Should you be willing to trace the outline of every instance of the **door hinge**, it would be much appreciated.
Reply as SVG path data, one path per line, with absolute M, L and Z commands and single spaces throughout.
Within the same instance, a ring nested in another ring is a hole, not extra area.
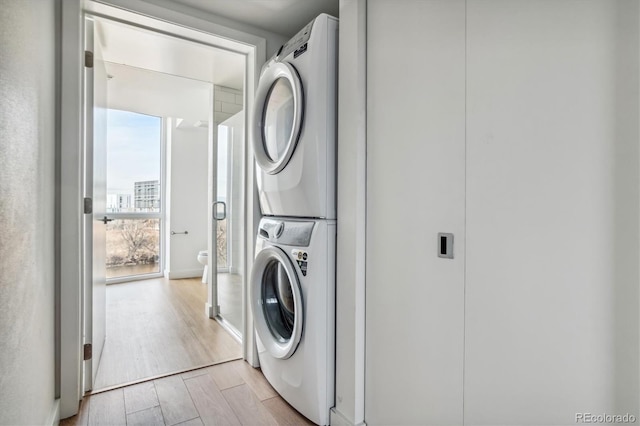
M 88 197 L 85 197 L 84 200 L 84 210 L 83 208 L 84 214 L 91 214 L 92 212 L 92 199 Z
M 89 344 L 84 344 L 84 348 L 83 360 L 86 361 L 92 359 L 92 344 L 88 343 Z
M 89 51 L 85 51 L 85 60 L 84 58 L 85 63 L 85 67 L 89 68 L 93 68 L 94 64 L 94 61 L 93 52 Z

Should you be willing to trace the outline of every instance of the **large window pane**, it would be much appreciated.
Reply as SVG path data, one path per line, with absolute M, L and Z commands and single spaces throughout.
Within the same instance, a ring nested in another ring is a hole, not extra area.
M 132 112 L 110 109 L 107 114 L 108 133 L 107 142 L 107 216 L 115 220 L 107 225 L 107 278 L 109 279 L 161 272 L 160 228 L 162 213 L 161 163 L 162 141 L 162 118 Z M 130 213 L 146 213 L 145 218 L 132 218 Z
M 107 142 L 107 213 L 146 212 L 160 212 L 161 196 L 161 128 L 162 118 L 124 111 L 110 109 L 107 114 L 108 133 Z
M 117 219 L 107 224 L 106 234 L 107 256 L 107 278 L 114 278 L 126 276 L 160 272 L 159 256 L 160 252 L 160 219 Z

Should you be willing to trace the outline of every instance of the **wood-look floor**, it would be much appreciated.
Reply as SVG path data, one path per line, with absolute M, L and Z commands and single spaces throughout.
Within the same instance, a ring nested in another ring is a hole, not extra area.
M 178 375 L 171 376 L 89 396 L 84 399 L 78 415 L 60 422 L 62 426 L 109 425 L 264 425 L 309 425 L 313 424 L 286 403 L 272 388 L 258 369 L 254 369 L 242 360 L 224 363 Z
M 176 280 L 160 278 L 111 285 L 107 286 L 107 320 L 106 339 L 94 386 L 97 390 L 198 367 L 242 357 L 241 345 L 215 321 L 205 316 L 205 307 L 207 288 L 199 278 Z

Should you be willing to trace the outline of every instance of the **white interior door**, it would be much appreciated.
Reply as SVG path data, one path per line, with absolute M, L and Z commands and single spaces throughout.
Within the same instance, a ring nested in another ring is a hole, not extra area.
M 83 331 L 85 348 L 84 391 L 92 389 L 104 344 L 106 331 L 106 252 L 106 224 L 108 220 L 106 214 L 106 152 L 107 74 L 102 57 L 98 31 L 95 31 L 96 22 L 89 18 L 85 20 L 85 102 L 85 180 L 84 187 L 85 199 L 91 206 L 85 205 L 84 226 L 84 322 Z

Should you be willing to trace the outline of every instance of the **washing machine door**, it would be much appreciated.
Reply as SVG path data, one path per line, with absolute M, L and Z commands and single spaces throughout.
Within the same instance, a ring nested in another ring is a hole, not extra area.
M 255 157 L 259 167 L 269 174 L 276 174 L 285 168 L 295 150 L 302 128 L 304 102 L 302 85 L 299 75 L 292 65 L 282 62 L 278 62 L 269 66 L 261 77 L 256 93 L 253 132 L 253 145 Z
M 303 312 L 302 293 L 297 274 L 291 261 L 282 249 L 275 247 L 267 247 L 259 252 L 255 259 L 251 278 L 250 295 L 256 331 L 266 349 L 273 357 L 283 359 L 289 358 L 295 351 L 301 338 L 303 326 Z

